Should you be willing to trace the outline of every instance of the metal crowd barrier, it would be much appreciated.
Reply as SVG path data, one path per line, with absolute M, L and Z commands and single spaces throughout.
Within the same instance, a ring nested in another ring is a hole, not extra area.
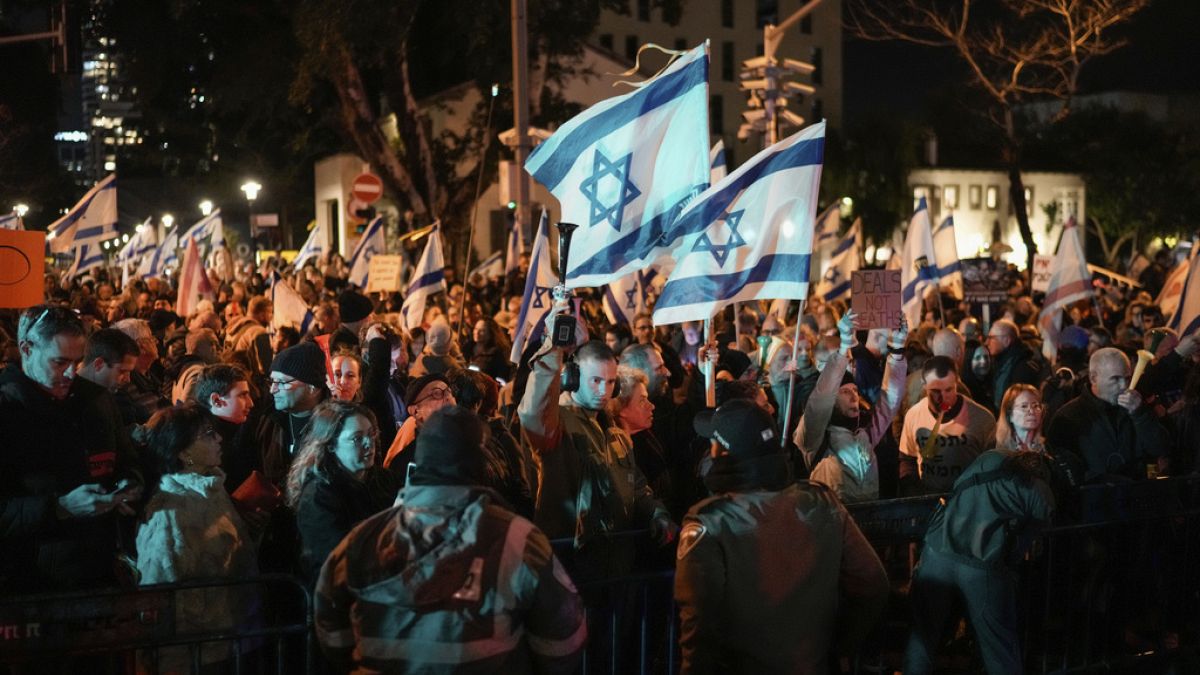
M 1027 673 L 1120 672 L 1200 672 L 1200 525 L 1200 476 L 1085 487 L 1066 508 L 1071 524 L 1044 530 L 1019 568 L 1018 606 Z M 673 568 L 580 585 L 581 592 L 610 591 L 602 604 L 589 606 L 589 627 L 593 628 L 585 664 L 586 673 L 674 674 L 679 670 L 678 611 L 672 600 Z M 869 652 L 855 661 L 899 670 L 910 624 L 907 596 L 915 554 L 940 495 L 852 504 L 847 508 L 886 564 L 893 589 L 892 603 Z M 646 538 L 646 530 L 614 533 L 617 538 Z M 552 542 L 560 552 L 570 548 L 570 539 Z M 968 666 L 951 666 L 981 671 L 977 656 Z
M 167 654 L 190 665 L 190 672 L 257 673 L 314 673 L 313 625 L 311 596 L 298 579 L 287 575 L 266 575 L 250 579 L 186 583 L 9 597 L 0 599 L 0 674 L 8 665 L 17 674 L 31 668 L 34 672 L 159 673 L 160 658 Z M 193 631 L 179 625 L 178 609 L 190 594 L 235 593 L 254 609 L 252 620 L 204 631 Z M 213 652 L 228 657 L 213 663 Z

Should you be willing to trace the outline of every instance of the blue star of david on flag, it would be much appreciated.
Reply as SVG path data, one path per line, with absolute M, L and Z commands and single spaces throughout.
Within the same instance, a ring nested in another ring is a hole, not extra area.
M 535 294 L 531 307 L 535 309 L 541 309 L 545 307 L 545 304 L 542 299 L 551 291 L 550 287 L 536 286 L 534 290 Z
M 637 286 L 629 289 L 624 292 L 627 298 L 626 305 L 626 309 L 636 309 L 637 306 L 634 297 L 638 290 Z
M 825 281 L 831 284 L 837 284 L 841 277 L 841 270 L 835 265 L 828 268 L 824 276 Z
M 620 231 L 625 207 L 640 195 L 641 191 L 628 179 L 632 158 L 632 152 L 615 161 L 610 161 L 598 147 L 594 153 L 593 172 L 581 183 L 580 190 L 588 199 L 590 207 L 589 228 L 607 220 L 615 231 Z M 608 204 L 604 203 L 607 197 L 615 196 L 615 202 Z
M 737 229 L 745 209 L 728 213 L 717 220 L 725 222 L 730 232 L 728 239 L 724 244 L 714 244 L 706 231 L 698 238 L 692 250 L 697 252 L 704 251 L 711 252 L 718 265 L 723 267 L 730 251 L 747 244 L 746 240 L 738 233 Z

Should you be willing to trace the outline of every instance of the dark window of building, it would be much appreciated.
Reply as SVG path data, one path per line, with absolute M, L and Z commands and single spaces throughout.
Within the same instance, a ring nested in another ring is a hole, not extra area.
M 617 12 L 622 15 L 626 15 L 627 16 L 631 14 L 630 4 L 629 0 L 621 0 L 617 8 Z
M 756 27 L 761 28 L 768 24 L 778 24 L 778 0 L 756 0 Z
M 612 51 L 614 42 L 612 34 L 601 34 L 599 37 L 599 43 L 602 48 Z
M 646 22 L 650 21 L 650 0 L 638 0 L 637 5 L 637 20 Z
M 726 28 L 734 28 L 734 4 L 733 0 L 721 0 L 721 25 Z
M 675 41 L 674 48 L 677 50 L 685 50 L 690 48 L 687 38 L 677 38 Z
M 625 42 L 625 55 L 628 60 L 632 62 L 636 60 L 638 50 L 640 45 L 638 37 L 635 35 L 627 35 Z
M 662 8 L 663 15 L 662 18 L 664 22 L 671 26 L 678 25 L 682 17 L 682 2 L 665 2 Z
M 723 119 L 723 99 L 721 95 L 712 95 L 710 98 L 710 134 L 724 134 Z
M 811 104 L 811 116 L 810 123 L 815 123 L 824 118 L 823 107 L 823 101 L 819 98 L 814 98 Z
M 812 34 L 812 15 L 811 13 L 801 18 L 799 26 L 800 32 L 804 34 Z
M 722 43 L 722 53 L 721 76 L 724 81 L 731 82 L 735 80 L 735 60 L 734 43 L 731 41 L 726 41 Z
M 812 47 L 811 54 L 810 63 L 814 66 L 814 70 L 811 75 L 811 82 L 818 85 L 823 83 L 823 56 L 821 47 Z

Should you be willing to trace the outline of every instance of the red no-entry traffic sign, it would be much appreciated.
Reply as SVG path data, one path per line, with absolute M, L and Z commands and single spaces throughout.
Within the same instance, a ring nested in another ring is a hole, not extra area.
M 376 175 L 369 173 L 363 173 L 356 177 L 352 184 L 352 194 L 354 198 L 367 204 L 371 204 L 381 198 L 383 191 L 383 184 L 381 179 Z

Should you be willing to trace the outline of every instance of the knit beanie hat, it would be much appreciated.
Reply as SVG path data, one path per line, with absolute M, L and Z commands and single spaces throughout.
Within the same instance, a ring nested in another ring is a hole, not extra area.
M 409 482 L 414 485 L 485 485 L 487 481 L 486 462 L 482 445 L 486 437 L 485 423 L 473 412 L 458 406 L 447 406 L 438 410 L 425 421 L 418 431 L 414 458 L 415 466 Z
M 323 389 L 326 385 L 327 372 L 324 352 L 315 342 L 302 342 L 280 352 L 273 360 L 270 367 L 270 372 L 278 372 L 306 383 Z
M 411 407 L 416 401 L 422 390 L 430 384 L 434 382 L 440 382 L 444 384 L 448 387 L 450 386 L 448 379 L 442 374 L 438 373 L 428 373 L 411 381 L 406 388 L 404 394 L 404 399 L 405 405 Z
M 352 290 L 345 290 L 338 297 L 338 303 L 340 318 L 343 323 L 352 323 L 361 321 L 369 316 L 375 310 L 372 301 L 368 298 Z
M 436 355 L 444 355 L 449 353 L 452 336 L 452 331 L 447 321 L 440 317 L 431 324 L 426 336 L 426 343 L 432 353 Z

